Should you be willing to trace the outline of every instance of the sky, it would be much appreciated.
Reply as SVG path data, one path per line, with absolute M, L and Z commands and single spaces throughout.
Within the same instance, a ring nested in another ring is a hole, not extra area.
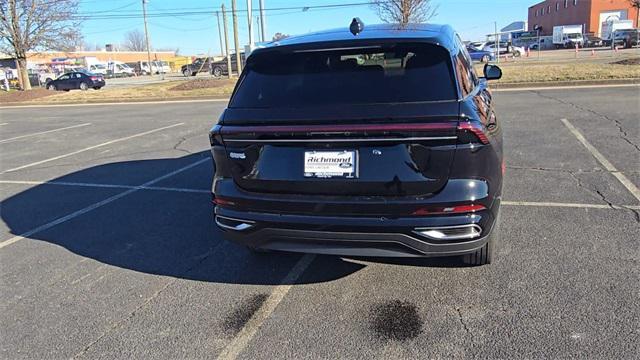
M 211 10 L 211 14 L 201 13 L 182 16 L 148 18 L 150 41 L 154 49 L 179 49 L 180 54 L 185 55 L 209 54 L 214 55 L 221 53 L 216 17 L 213 11 L 218 10 L 223 2 L 230 11 L 232 0 L 147 0 L 147 13 L 154 13 L 172 11 L 207 11 Z M 526 20 L 528 7 L 539 1 L 532 0 L 432 0 L 438 7 L 438 13 L 430 22 L 440 24 L 449 24 L 460 33 L 464 40 L 484 40 L 485 35 L 494 31 L 494 21 L 499 29 L 508 25 L 512 22 Z M 267 11 L 266 20 L 267 39 L 271 39 L 274 34 L 278 32 L 292 35 L 339 27 L 347 27 L 353 17 L 360 17 L 365 24 L 381 23 L 376 13 L 368 4 L 341 8 L 301 10 L 279 10 Z M 102 47 L 106 44 L 117 44 L 123 42 L 126 32 L 137 29 L 144 30 L 142 15 L 135 18 L 123 19 L 86 19 L 82 24 L 82 29 L 86 43 Z M 142 14 L 142 0 L 80 0 L 79 15 L 98 16 L 117 14 Z M 298 7 L 358 3 L 363 3 L 367 0 L 264 0 L 265 8 Z M 238 17 L 239 38 L 242 45 L 248 43 L 248 22 L 246 12 L 239 12 Z M 257 42 L 259 37 L 256 21 L 257 12 L 253 11 L 254 37 Z M 247 0 L 237 0 L 239 10 L 247 10 Z M 229 37 L 232 41 L 232 18 L 228 15 Z M 258 0 L 253 0 L 253 9 L 258 8 Z

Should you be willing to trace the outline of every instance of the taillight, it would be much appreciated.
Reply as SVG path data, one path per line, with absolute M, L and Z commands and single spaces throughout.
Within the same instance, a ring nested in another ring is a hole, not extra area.
M 209 135 L 210 143 L 211 146 L 219 146 L 223 145 L 221 133 L 222 126 L 220 125 L 215 125 L 210 131 Z
M 89 78 L 93 81 L 97 81 L 99 78 L 96 76 L 92 76 Z
M 487 136 L 484 131 L 482 124 L 477 122 L 460 122 L 457 127 L 458 132 L 467 132 L 471 133 L 483 144 L 489 144 L 489 140 Z
M 214 205 L 221 206 L 234 206 L 235 204 L 235 202 L 224 199 L 223 198 L 215 197 L 215 195 L 213 195 L 212 202 Z
M 434 215 L 460 214 L 465 213 L 472 213 L 486 209 L 486 207 L 480 204 L 469 204 L 467 205 L 461 205 L 449 207 L 427 207 L 419 208 L 411 214 L 417 216 Z

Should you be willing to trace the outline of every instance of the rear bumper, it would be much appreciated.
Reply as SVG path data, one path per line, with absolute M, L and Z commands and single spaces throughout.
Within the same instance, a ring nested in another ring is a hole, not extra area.
M 495 222 L 491 211 L 487 210 L 472 214 L 456 216 L 440 216 L 390 219 L 378 218 L 309 216 L 238 212 L 216 207 L 216 217 L 229 218 L 244 221 L 251 226 L 240 226 L 237 231 L 217 224 L 228 239 L 249 247 L 259 249 L 347 256 L 416 257 L 433 257 L 462 255 L 473 252 L 482 247 L 488 240 Z M 454 226 L 476 224 L 482 228 L 480 236 L 474 239 L 441 241 L 430 239 L 419 234 L 416 229 Z M 497 211 L 498 202 L 493 210 Z

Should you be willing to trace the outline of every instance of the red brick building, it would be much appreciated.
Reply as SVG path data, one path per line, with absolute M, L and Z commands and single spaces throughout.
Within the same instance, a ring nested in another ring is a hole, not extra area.
M 632 7 L 630 0 L 545 0 L 528 8 L 528 30 L 533 32 L 536 25 L 541 26 L 541 35 L 552 35 L 554 26 L 565 25 L 581 25 L 585 26 L 585 33 L 592 33 L 599 36 L 601 29 L 601 24 L 608 19 L 633 20 L 634 27 L 638 27 L 638 9 Z

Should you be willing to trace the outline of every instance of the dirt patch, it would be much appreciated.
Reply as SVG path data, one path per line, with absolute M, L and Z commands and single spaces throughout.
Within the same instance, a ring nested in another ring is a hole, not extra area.
M 178 85 L 169 88 L 170 91 L 184 91 L 198 89 L 203 89 L 220 88 L 225 87 L 231 84 L 235 83 L 235 79 L 230 80 L 228 79 L 199 79 L 195 80 L 185 81 Z
M 626 59 L 615 62 L 611 63 L 613 64 L 620 65 L 640 65 L 640 58 L 629 58 L 631 59 Z
M 0 103 L 4 104 L 9 103 L 15 103 L 33 100 L 57 94 L 55 91 L 51 91 L 41 88 L 24 91 L 20 91 L 0 92 Z

